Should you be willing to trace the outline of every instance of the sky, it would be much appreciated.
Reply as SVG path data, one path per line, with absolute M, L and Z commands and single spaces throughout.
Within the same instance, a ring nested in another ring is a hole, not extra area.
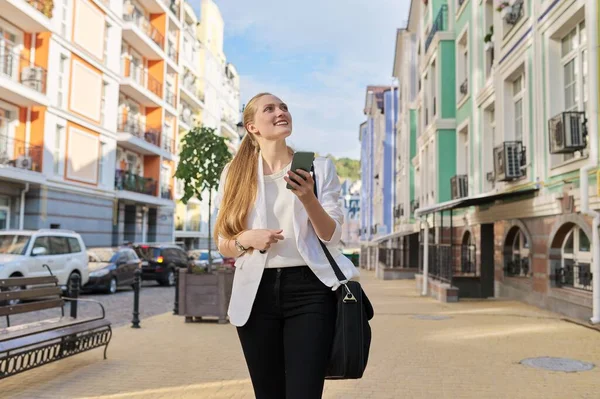
M 281 1 L 257 0 L 215 0 L 222 14 L 225 25 L 224 51 L 229 62 L 234 64 L 240 75 L 241 104 L 246 103 L 254 94 L 265 91 L 271 92 L 288 104 L 293 120 L 293 132 L 287 142 L 296 150 L 309 151 L 341 157 L 360 158 L 359 125 L 366 119 L 363 113 L 366 85 L 391 85 L 396 30 L 405 26 L 408 16 L 409 0 L 285 0 Z M 199 15 L 200 0 L 190 0 L 194 5 Z

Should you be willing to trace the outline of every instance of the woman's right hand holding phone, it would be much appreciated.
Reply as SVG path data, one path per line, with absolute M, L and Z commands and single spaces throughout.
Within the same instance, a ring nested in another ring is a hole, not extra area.
M 241 233 L 238 237 L 239 243 L 246 248 L 253 248 L 263 252 L 269 249 L 271 245 L 285 238 L 282 234 L 283 230 L 261 229 L 253 229 L 251 230 L 247 230 Z

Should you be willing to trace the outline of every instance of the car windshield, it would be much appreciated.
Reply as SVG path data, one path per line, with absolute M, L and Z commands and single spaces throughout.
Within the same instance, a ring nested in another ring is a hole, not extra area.
M 140 246 L 134 247 L 134 250 L 140 259 L 148 260 L 152 260 L 157 258 L 157 257 L 161 255 L 161 249 L 159 248 L 142 245 L 143 246 Z
M 0 235 L 0 254 L 24 255 L 30 238 L 30 236 L 24 235 Z
M 95 249 L 92 251 L 88 251 L 89 262 L 96 263 L 114 263 L 119 255 L 118 252 L 113 249 Z

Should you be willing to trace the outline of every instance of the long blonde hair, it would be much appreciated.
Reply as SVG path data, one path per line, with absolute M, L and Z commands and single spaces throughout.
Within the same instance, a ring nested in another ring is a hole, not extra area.
M 247 228 L 247 219 L 249 210 L 255 201 L 257 192 L 259 144 L 254 136 L 247 131 L 247 124 L 254 122 L 256 111 L 256 104 L 259 98 L 272 94 L 268 93 L 259 93 L 252 98 L 245 107 L 243 114 L 243 122 L 246 132 L 239 149 L 233 159 L 229 164 L 221 203 L 215 226 L 214 237 L 216 243 L 220 236 L 226 239 L 233 239 Z

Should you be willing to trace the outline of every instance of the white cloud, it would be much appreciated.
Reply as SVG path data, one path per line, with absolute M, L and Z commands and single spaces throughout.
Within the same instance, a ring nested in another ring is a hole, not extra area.
M 267 0 L 224 0 L 217 1 L 225 22 L 225 35 L 231 38 L 243 37 L 262 49 L 268 49 L 270 53 L 282 55 L 281 60 L 318 56 L 326 57 L 329 63 L 315 62 L 313 70 L 307 71 L 300 77 L 303 81 L 283 82 L 272 79 L 266 74 L 244 74 L 244 65 L 235 65 L 241 73 L 242 102 L 246 102 L 251 96 L 261 91 L 270 91 L 279 96 L 290 105 L 294 121 L 294 132 L 290 142 L 301 149 L 311 149 L 323 153 L 331 152 L 337 156 L 359 157 L 358 127 L 365 117 L 362 112 L 366 85 L 372 84 L 390 84 L 396 29 L 403 26 L 408 14 L 409 0 L 313 0 L 274 2 Z M 278 59 L 277 68 L 286 68 Z

